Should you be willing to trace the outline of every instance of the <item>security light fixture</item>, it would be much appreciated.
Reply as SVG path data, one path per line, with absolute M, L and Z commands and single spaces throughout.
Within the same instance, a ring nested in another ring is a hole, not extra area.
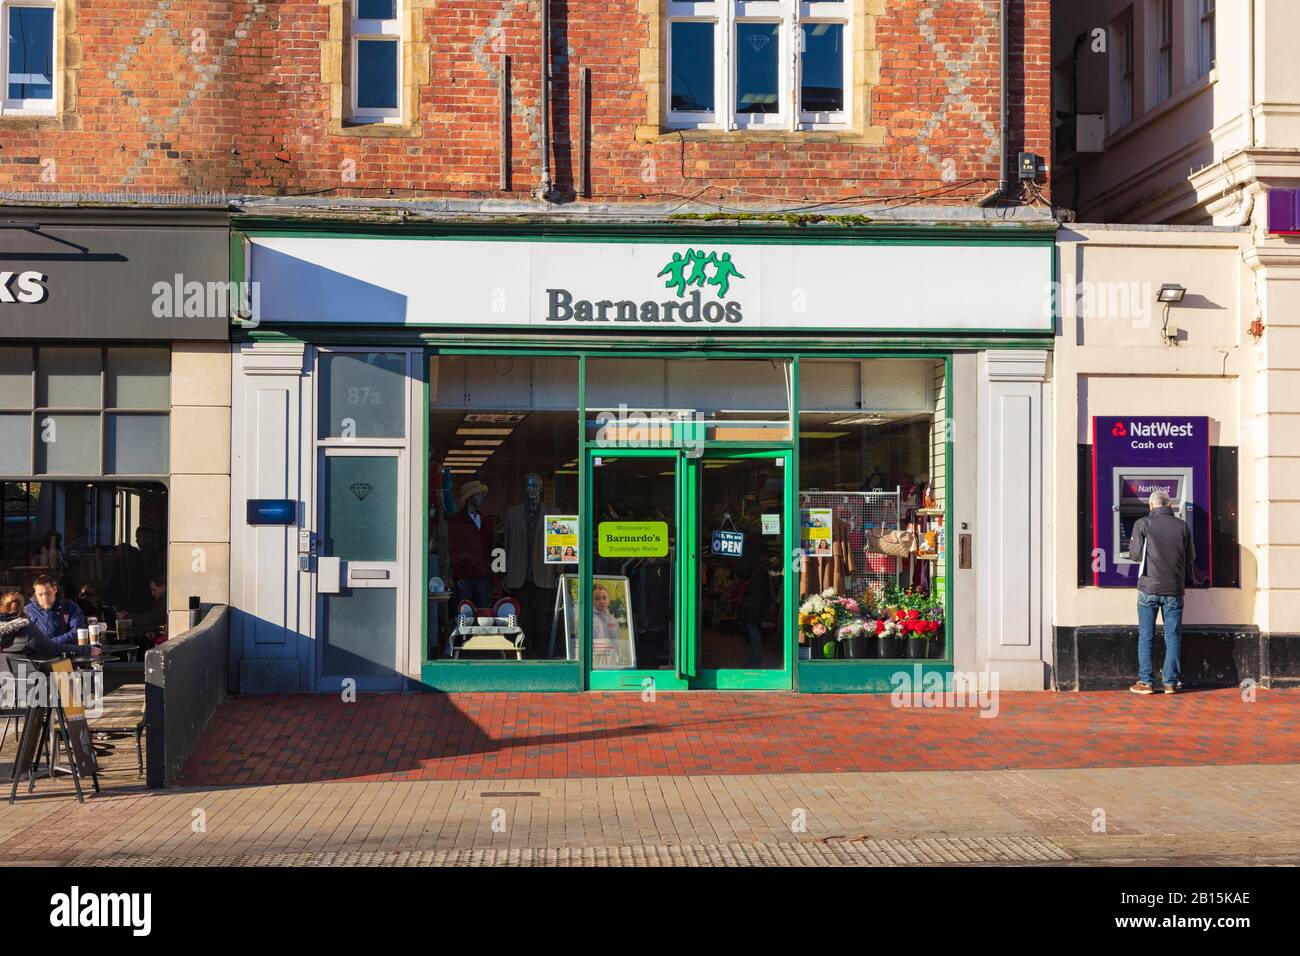
M 1167 283 L 1162 285 L 1157 295 L 1157 301 L 1164 305 L 1164 320 L 1161 333 L 1163 343 L 1167 346 L 1176 345 L 1180 332 L 1178 325 L 1170 320 L 1170 311 L 1172 307 L 1183 302 L 1187 289 L 1181 285 L 1173 283 Z

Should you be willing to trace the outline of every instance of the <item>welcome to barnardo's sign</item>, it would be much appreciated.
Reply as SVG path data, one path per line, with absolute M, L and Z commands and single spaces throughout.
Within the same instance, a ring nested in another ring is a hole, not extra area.
M 1018 245 L 819 244 L 579 241 L 473 241 L 430 239 L 252 237 L 249 241 L 249 275 L 261 295 L 261 323 L 332 323 L 419 326 L 520 327 L 558 329 L 680 331 L 723 334 L 733 330 L 816 331 L 858 330 L 1050 332 L 1053 328 L 1051 295 L 1052 244 Z

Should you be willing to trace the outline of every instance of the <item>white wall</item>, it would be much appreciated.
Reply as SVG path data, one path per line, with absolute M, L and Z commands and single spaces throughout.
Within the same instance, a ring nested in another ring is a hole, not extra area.
M 1186 618 L 1189 624 L 1254 624 L 1261 544 L 1248 507 L 1258 493 L 1255 482 L 1258 431 L 1250 423 L 1255 366 L 1254 342 L 1244 333 L 1254 300 L 1254 283 L 1242 256 L 1251 239 L 1248 230 L 1182 229 L 1155 231 L 1120 227 L 1078 226 L 1062 230 L 1058 248 L 1060 281 L 1065 289 L 1080 291 L 1058 298 L 1061 332 L 1055 353 L 1054 552 L 1054 622 L 1058 627 L 1135 623 L 1133 590 L 1077 587 L 1077 505 L 1082 494 L 1077 478 L 1078 444 L 1090 444 L 1090 417 L 1125 414 L 1209 416 L 1212 444 L 1239 447 L 1239 542 L 1241 557 L 1241 587 L 1189 591 Z M 1096 293 L 1089 302 L 1082 294 L 1097 286 L 1135 286 L 1148 290 L 1151 298 L 1164 282 L 1177 282 L 1188 289 L 1185 307 L 1170 312 L 1185 333 L 1177 346 L 1167 347 L 1160 341 L 1161 315 L 1117 315 L 1098 306 L 1110 296 Z

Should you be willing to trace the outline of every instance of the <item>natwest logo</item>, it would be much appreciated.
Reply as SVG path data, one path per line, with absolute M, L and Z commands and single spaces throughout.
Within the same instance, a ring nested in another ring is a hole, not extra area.
M 0 303 L 39 304 L 47 299 L 48 293 L 45 283 L 47 278 L 44 274 L 33 271 L 26 271 L 19 273 L 0 270 Z
M 1129 431 L 1134 437 L 1149 438 L 1189 438 L 1194 436 L 1194 424 L 1190 422 L 1178 425 L 1168 421 L 1158 421 L 1148 423 L 1130 422 Z M 1123 427 L 1121 422 L 1119 427 Z
M 1111 430 L 1111 436 L 1119 438 L 1126 437 L 1128 433 L 1123 421 L 1115 423 Z

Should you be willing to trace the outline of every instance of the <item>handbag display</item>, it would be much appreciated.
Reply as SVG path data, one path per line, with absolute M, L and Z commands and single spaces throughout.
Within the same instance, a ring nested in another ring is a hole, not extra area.
M 907 558 L 916 549 L 916 534 L 910 531 L 871 529 L 867 536 L 867 549 L 872 552 L 900 558 Z

